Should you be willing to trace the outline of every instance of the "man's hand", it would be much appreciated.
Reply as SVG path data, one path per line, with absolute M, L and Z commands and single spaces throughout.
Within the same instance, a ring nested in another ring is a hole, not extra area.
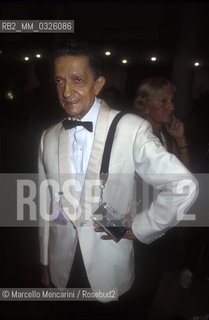
M 41 276 L 41 283 L 42 283 L 44 287 L 51 288 L 53 287 L 52 282 L 51 284 L 50 278 L 49 267 L 47 266 L 42 265 Z
M 123 237 L 123 238 L 131 240 L 137 239 L 132 230 L 131 228 L 130 230 L 128 230 L 124 236 Z M 113 240 L 112 237 L 106 234 L 107 235 L 102 235 L 101 238 L 103 240 Z M 96 223 L 95 225 L 95 231 L 98 232 L 104 232 L 104 229 L 100 227 L 96 226 Z

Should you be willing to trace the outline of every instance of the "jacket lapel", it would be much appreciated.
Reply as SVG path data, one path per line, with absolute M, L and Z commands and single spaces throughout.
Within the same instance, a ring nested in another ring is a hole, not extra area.
M 58 155 L 58 162 L 59 168 L 58 168 L 60 177 L 61 176 L 64 176 L 72 173 L 70 158 L 70 130 L 65 130 L 61 125 L 59 138 Z
M 95 130 L 94 140 L 91 153 L 87 170 L 86 175 L 86 179 L 94 177 L 100 172 L 100 169 L 103 152 L 107 134 L 108 133 L 110 118 L 110 107 L 103 101 L 101 104 L 100 110 L 98 116 L 97 122 Z
M 76 208 L 75 190 L 74 185 L 75 187 L 75 180 L 72 174 L 71 162 L 70 160 L 71 156 L 70 143 L 70 130 L 66 130 L 61 126 L 59 139 L 58 154 L 58 170 L 60 190 L 63 194 L 61 197 L 62 209 L 63 207 L 64 212 L 73 223 L 74 224 L 75 224 L 76 216 L 77 215 Z M 69 188 L 70 190 L 70 202 L 69 199 Z M 66 191 L 67 193 L 68 196 L 66 196 Z

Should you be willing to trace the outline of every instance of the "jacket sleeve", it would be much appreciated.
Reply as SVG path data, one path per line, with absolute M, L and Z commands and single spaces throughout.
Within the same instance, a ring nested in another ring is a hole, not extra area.
M 141 212 L 135 216 L 132 226 L 133 231 L 136 237 L 141 241 L 148 244 L 163 235 L 166 231 L 181 221 L 195 200 L 198 193 L 198 186 L 197 181 L 190 171 L 172 154 L 168 153 L 164 147 L 161 144 L 158 138 L 153 134 L 150 126 L 147 122 L 143 122 L 136 135 L 133 147 L 133 152 L 136 171 L 142 179 L 153 186 L 157 191 L 157 196 L 153 201 L 149 208 Z

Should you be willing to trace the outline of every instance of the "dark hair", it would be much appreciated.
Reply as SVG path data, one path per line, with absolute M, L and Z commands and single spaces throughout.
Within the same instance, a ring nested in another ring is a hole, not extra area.
M 54 60 L 59 57 L 64 56 L 69 56 L 67 55 L 74 56 L 84 56 L 88 57 L 89 61 L 89 66 L 93 76 L 94 80 L 95 80 L 99 77 L 104 75 L 103 66 L 102 55 L 99 50 L 99 48 L 95 46 L 83 41 L 78 41 L 72 40 L 59 45 L 59 49 L 55 49 L 54 54 Z

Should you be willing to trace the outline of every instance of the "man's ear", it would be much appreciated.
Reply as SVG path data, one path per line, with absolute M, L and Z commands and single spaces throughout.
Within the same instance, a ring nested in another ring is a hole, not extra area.
M 98 95 L 101 90 L 103 87 L 106 81 L 106 79 L 102 76 L 100 76 L 100 77 L 96 79 L 95 84 L 95 95 Z

